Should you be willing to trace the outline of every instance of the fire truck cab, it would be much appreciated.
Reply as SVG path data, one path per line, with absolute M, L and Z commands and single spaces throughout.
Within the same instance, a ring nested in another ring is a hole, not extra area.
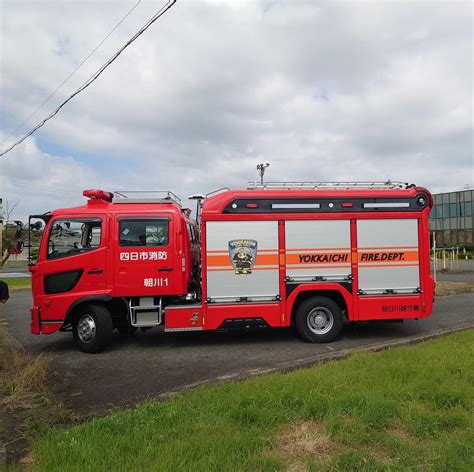
M 85 352 L 97 352 L 106 348 L 114 328 L 124 335 L 138 328 L 159 327 L 166 332 L 284 327 L 294 324 L 302 337 L 309 342 L 329 342 L 340 334 L 344 318 L 354 321 L 424 318 L 431 314 L 435 285 L 430 275 L 428 221 L 432 198 L 426 189 L 405 184 L 389 183 L 350 183 L 250 184 L 247 190 L 226 190 L 207 197 L 199 206 L 198 225 L 190 217 L 190 210 L 182 208 L 179 199 L 169 191 L 157 198 L 143 198 L 131 193 L 111 193 L 98 190 L 85 191 L 86 205 L 38 215 L 46 224 L 36 264 L 30 264 L 34 305 L 31 309 L 31 333 L 36 334 L 72 330 L 77 346 Z

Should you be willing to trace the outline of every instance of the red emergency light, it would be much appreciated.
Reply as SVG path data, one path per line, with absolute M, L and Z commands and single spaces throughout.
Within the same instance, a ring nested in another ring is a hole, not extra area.
M 84 190 L 83 192 L 83 196 L 84 196 L 91 199 L 92 200 L 103 200 L 108 202 L 112 202 L 113 195 L 112 193 L 97 189 L 90 189 L 88 190 Z

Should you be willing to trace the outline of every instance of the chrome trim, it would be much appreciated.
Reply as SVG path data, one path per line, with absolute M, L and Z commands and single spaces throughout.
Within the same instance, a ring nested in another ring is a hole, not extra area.
M 190 327 L 188 328 L 166 328 L 165 327 L 164 332 L 168 333 L 169 332 L 177 332 L 196 331 L 202 331 L 203 329 L 203 327 Z

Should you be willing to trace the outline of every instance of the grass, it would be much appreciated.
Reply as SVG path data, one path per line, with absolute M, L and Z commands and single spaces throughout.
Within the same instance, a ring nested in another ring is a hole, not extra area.
M 28 261 L 26 260 L 15 260 L 10 257 L 5 264 L 5 267 L 7 267 L 11 269 L 26 269 L 28 266 Z
M 63 424 L 74 419 L 59 403 L 52 399 L 47 388 L 47 376 L 50 358 L 44 355 L 34 355 L 26 353 L 14 343 L 8 335 L 4 326 L 0 324 L 0 426 L 0 445 L 14 441 L 26 444 L 26 439 L 32 427 L 36 427 L 37 424 Z M 21 454 L 21 450 L 15 450 L 16 459 Z
M 14 344 L 8 337 L 4 327 L 0 324 L 0 406 L 10 408 L 25 407 L 29 407 L 37 393 L 38 389 L 44 383 L 47 371 L 49 361 L 48 357 L 41 354 L 37 356 L 25 353 Z
M 472 403 L 474 396 L 474 330 L 458 333 L 414 346 L 390 350 L 376 354 L 366 353 L 355 354 L 348 359 L 286 374 L 274 374 L 238 383 L 202 387 L 163 402 L 150 402 L 135 409 L 92 420 L 69 429 L 47 429 L 38 434 L 33 446 L 35 461 L 31 468 L 38 471 L 253 471 L 303 470 L 316 471 L 427 470 L 474 471 L 474 435 L 472 425 Z
M 474 282 L 464 282 L 438 281 L 436 284 L 436 296 L 443 296 L 459 294 L 470 293 L 474 293 Z
M 10 290 L 26 289 L 30 289 L 31 287 L 31 278 L 29 277 L 17 277 L 19 278 L 15 278 L 1 279 L 7 283 Z

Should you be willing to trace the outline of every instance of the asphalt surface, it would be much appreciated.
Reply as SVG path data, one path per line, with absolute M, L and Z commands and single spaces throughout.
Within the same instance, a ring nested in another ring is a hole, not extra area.
M 268 369 L 315 362 L 324 354 L 342 352 L 348 349 L 368 347 L 385 342 L 413 338 L 445 329 L 468 326 L 474 326 L 474 294 L 437 298 L 433 314 L 430 318 L 419 320 L 408 320 L 403 323 L 366 323 L 346 325 L 340 339 L 333 343 L 320 345 L 304 343 L 291 329 L 275 329 L 256 332 L 220 333 L 162 333 L 156 329 L 137 333 L 125 338 L 115 333 L 108 351 L 95 355 L 85 354 L 76 350 L 71 333 L 56 333 L 52 335 L 34 336 L 29 333 L 29 307 L 32 301 L 29 290 L 12 291 L 10 302 L 0 306 L 0 321 L 7 325 L 11 334 L 28 352 L 52 354 L 53 358 L 51 363 L 53 392 L 66 406 L 85 416 L 104 413 L 116 407 L 132 406 L 147 399 L 189 387 L 201 382 L 222 380 L 255 374 Z

